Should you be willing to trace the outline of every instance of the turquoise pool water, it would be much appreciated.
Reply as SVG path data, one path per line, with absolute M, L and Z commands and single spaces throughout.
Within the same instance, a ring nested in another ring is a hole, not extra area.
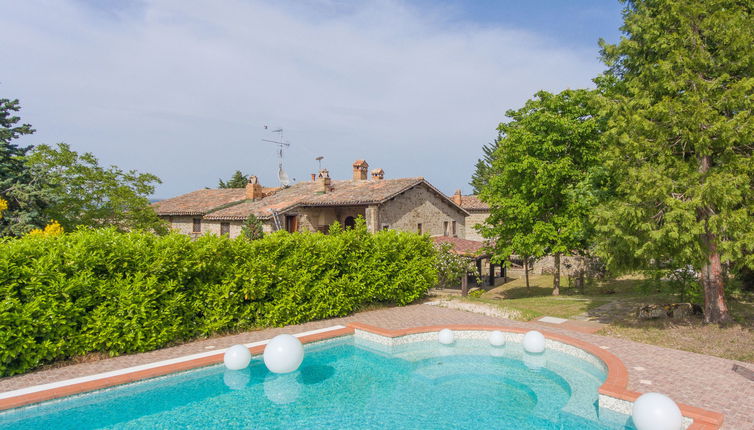
M 306 347 L 306 357 L 299 371 L 286 375 L 275 375 L 267 371 L 259 357 L 255 358 L 249 368 L 242 371 L 226 371 L 222 364 L 0 413 L 0 429 L 211 429 L 513 429 L 604 430 L 631 429 L 629 417 L 597 407 L 597 389 L 606 377 L 602 369 L 567 354 L 549 350 L 539 356 L 528 355 L 514 342 L 497 349 L 483 340 L 458 340 L 451 346 L 441 345 L 435 341 L 414 343 L 389 349 L 383 346 L 350 336 Z

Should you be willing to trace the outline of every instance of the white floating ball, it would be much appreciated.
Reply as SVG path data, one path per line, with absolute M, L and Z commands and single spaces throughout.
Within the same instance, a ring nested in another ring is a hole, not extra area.
M 449 329 L 442 329 L 438 334 L 438 340 L 441 344 L 445 345 L 449 345 L 453 343 L 454 341 L 454 333 Z
M 285 334 L 274 337 L 266 346 L 263 355 L 264 363 L 269 370 L 274 373 L 289 373 L 298 369 L 302 362 L 304 357 L 304 351 L 303 346 L 297 338 L 291 335 Z
M 224 357 L 224 365 L 230 370 L 240 370 L 245 368 L 249 365 L 251 358 L 251 352 L 243 345 L 235 345 L 226 350 Z
M 675 402 L 665 395 L 658 393 L 647 393 L 640 396 L 634 403 L 632 411 L 632 419 L 637 430 L 681 430 L 683 422 L 681 411 Z
M 280 405 L 292 403 L 299 397 L 301 389 L 301 385 L 296 378 L 296 374 L 283 374 L 281 375 L 268 375 L 265 379 L 263 386 L 265 396 L 272 402 Z
M 530 331 L 525 334 L 523 341 L 523 346 L 525 350 L 530 353 L 540 353 L 544 352 L 545 348 L 545 339 L 542 333 L 538 331 Z
M 506 340 L 504 334 L 500 331 L 495 330 L 497 331 L 492 331 L 489 335 L 489 343 L 494 346 L 498 347 L 504 345 Z
M 251 380 L 251 376 L 248 370 L 226 370 L 223 377 L 223 382 L 229 389 L 234 390 L 242 390 L 249 384 Z

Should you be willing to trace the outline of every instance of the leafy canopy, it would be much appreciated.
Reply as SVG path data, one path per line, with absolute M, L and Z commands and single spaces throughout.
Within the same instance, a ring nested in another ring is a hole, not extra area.
M 561 253 L 586 247 L 591 230 L 588 214 L 594 204 L 593 179 L 590 170 L 596 164 L 600 147 L 598 138 L 603 122 L 597 115 L 593 94 L 586 90 L 567 90 L 556 95 L 541 90 L 519 110 L 510 110 L 505 114 L 512 120 L 499 126 L 500 137 L 492 159 L 492 174 L 487 185 L 481 189 L 481 198 L 491 205 L 491 214 L 482 230 L 483 236 L 495 240 L 496 255 L 501 259 L 513 254 L 528 256 L 541 256 L 553 253 Z
M 96 157 L 90 153 L 79 154 L 71 149 L 69 145 L 61 143 L 54 148 L 46 145 L 37 145 L 27 157 L 26 163 L 55 195 L 55 200 L 44 210 L 47 216 L 58 221 L 69 232 L 79 226 L 100 227 L 112 226 L 120 230 L 142 229 L 165 233 L 167 228 L 150 206 L 147 196 L 153 193 L 155 184 L 161 182 L 155 175 L 133 171 L 124 171 L 114 165 L 107 168 L 100 166 Z

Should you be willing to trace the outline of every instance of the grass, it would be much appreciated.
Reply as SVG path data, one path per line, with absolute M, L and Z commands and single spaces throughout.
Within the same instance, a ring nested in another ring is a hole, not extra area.
M 484 293 L 481 297 L 467 299 L 518 311 L 521 315 L 520 319 L 526 321 L 547 315 L 563 318 L 571 318 L 585 313 L 598 318 L 607 325 L 598 334 L 627 339 L 639 342 L 754 363 L 754 294 L 731 293 L 726 301 L 736 323 L 723 326 L 711 324 L 704 324 L 701 316 L 693 316 L 683 320 L 638 320 L 635 316 L 635 311 L 639 306 L 648 304 L 676 303 L 681 301 L 678 297 L 650 288 L 640 288 L 646 281 L 637 277 L 614 280 L 588 286 L 582 292 L 568 285 L 568 279 L 563 277 L 560 296 L 551 296 L 553 277 L 549 275 L 530 276 L 530 288 L 526 288 L 524 279 L 516 279 Z M 611 304 L 609 309 L 598 307 Z
M 530 287 L 526 288 L 524 279 L 516 279 L 483 294 L 480 300 L 487 303 L 499 305 L 518 310 L 525 316 L 521 319 L 529 320 L 546 315 L 564 318 L 568 318 L 585 313 L 600 306 L 619 300 L 623 301 L 641 297 L 638 288 L 642 281 L 637 279 L 626 279 L 616 280 L 606 283 L 586 286 L 583 290 L 579 290 L 574 287 L 568 287 L 568 278 L 564 277 L 561 281 L 560 296 L 552 296 L 553 284 L 553 275 L 531 275 L 530 280 Z M 658 295 L 653 298 L 656 303 L 665 300 L 673 300 L 668 296 Z

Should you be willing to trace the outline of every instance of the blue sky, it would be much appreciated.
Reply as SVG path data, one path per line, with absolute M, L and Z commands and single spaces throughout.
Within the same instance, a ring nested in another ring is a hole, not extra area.
M 22 144 L 68 142 L 75 150 L 93 152 L 105 164 L 154 173 L 163 179 L 154 197 L 165 198 L 207 186 L 212 187 L 238 169 L 259 176 L 264 185 L 276 185 L 277 160 L 274 146 L 261 140 L 274 137 L 263 126 L 282 127 L 292 147 L 285 152 L 285 168 L 293 179 L 304 180 L 316 169 L 315 156 L 324 156 L 323 164 L 336 179 L 347 179 L 353 159 L 366 159 L 372 168 L 383 167 L 388 178 L 423 176 L 448 194 L 459 188 L 469 193 L 468 183 L 482 146 L 493 139 L 507 109 L 516 108 L 540 88 L 551 91 L 591 86 L 591 79 L 603 70 L 598 58 L 597 38 L 602 37 L 614 43 L 619 37 L 621 4 L 610 0 L 536 1 L 449 0 L 311 1 L 183 0 L 97 1 L 93 0 L 27 1 L 0 0 L 0 27 L 13 36 L 0 39 L 5 64 L 0 71 L 0 96 L 21 99 L 23 119 L 39 130 Z

